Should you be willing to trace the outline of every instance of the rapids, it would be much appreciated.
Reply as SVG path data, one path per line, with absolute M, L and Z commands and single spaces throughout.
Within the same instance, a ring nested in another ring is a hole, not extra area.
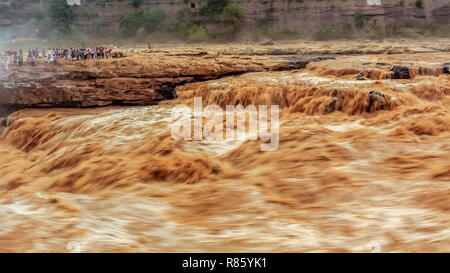
M 375 244 L 384 252 L 450 251 L 450 76 L 442 73 L 442 64 L 450 59 L 449 52 L 391 55 L 343 56 L 310 64 L 303 70 L 254 72 L 207 81 L 190 83 L 177 87 L 177 98 L 154 106 L 114 107 L 83 109 L 24 109 L 9 115 L 14 122 L 3 132 L 0 145 L 0 252 L 69 252 L 74 242 L 82 252 L 105 252 L 276 251 L 280 252 L 327 251 L 367 252 Z M 204 105 L 280 105 L 280 142 L 277 151 L 260 152 L 260 141 L 176 141 L 170 135 L 171 109 L 178 104 L 192 105 L 194 97 L 202 97 Z M 386 64 L 409 65 L 411 79 L 390 80 Z M 373 89 L 384 94 L 370 103 Z M 355 80 L 362 71 L 366 80 Z

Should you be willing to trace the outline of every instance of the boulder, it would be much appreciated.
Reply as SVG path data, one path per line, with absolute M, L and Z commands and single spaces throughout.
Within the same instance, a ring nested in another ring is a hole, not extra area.
M 335 97 L 331 97 L 329 101 L 327 102 L 324 110 L 324 114 L 332 113 L 332 112 L 336 111 L 340 111 L 342 107 L 342 100 L 339 98 Z
M 371 112 L 373 109 L 374 111 L 379 110 L 388 109 L 390 105 L 386 97 L 382 92 L 375 90 L 371 91 L 370 90 L 368 97 L 369 97 L 368 104 L 366 111 L 367 112 Z
M 443 73 L 446 74 L 450 74 L 450 62 L 446 62 L 448 63 L 444 63 L 443 66 Z
M 409 68 L 405 66 L 394 66 L 392 69 L 391 79 L 410 79 Z
M 5 129 L 6 129 L 7 121 L 5 118 L 0 118 L 0 138 L 2 134 Z
M 6 127 L 8 127 L 12 125 L 15 121 L 15 119 L 13 118 L 8 117 L 6 120 Z
M 356 80 L 366 80 L 366 77 L 365 77 L 363 72 L 361 72 L 356 78 Z

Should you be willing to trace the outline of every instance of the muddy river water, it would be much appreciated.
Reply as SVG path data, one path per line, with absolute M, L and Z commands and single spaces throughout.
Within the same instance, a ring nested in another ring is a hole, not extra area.
M 345 56 L 311 63 L 304 70 L 253 72 L 213 80 L 190 83 L 177 87 L 177 99 L 151 106 L 113 107 L 83 109 L 58 108 L 24 109 L 12 114 L 14 121 L 3 133 L 0 145 L 0 252 L 69 252 L 75 250 L 83 252 L 201 252 L 258 251 L 296 252 L 450 251 L 450 75 L 444 73 L 442 64 L 450 60 L 450 52 Z M 179 141 L 171 137 L 171 109 L 179 103 L 192 107 L 194 97 L 202 97 L 204 105 L 279 105 L 279 145 L 275 151 L 260 152 L 260 140 L 210 141 Z M 390 79 L 392 64 L 409 66 L 410 79 Z

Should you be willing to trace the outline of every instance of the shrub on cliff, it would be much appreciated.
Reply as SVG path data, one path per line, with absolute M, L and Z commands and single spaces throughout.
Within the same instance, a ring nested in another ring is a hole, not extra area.
M 61 34 L 70 34 L 70 26 L 73 20 L 73 15 L 72 11 L 69 6 L 65 0 L 51 0 L 49 9 L 50 21 L 50 25 L 56 28 L 57 31 Z
M 336 25 L 334 24 L 328 24 L 330 25 L 321 26 L 313 35 L 315 40 L 327 40 L 335 38 L 334 34 L 336 33 Z
M 421 0 L 416 0 L 415 5 L 416 7 L 422 9 L 423 7 L 423 1 Z
M 224 8 L 220 17 L 223 29 L 223 32 L 226 38 L 230 38 L 236 34 L 236 33 L 240 28 L 243 24 L 244 16 L 244 8 L 238 4 L 236 3 L 231 3 Z
M 359 12 L 355 12 L 353 16 L 354 22 L 355 27 L 358 29 L 362 29 L 363 28 L 365 23 L 369 20 L 369 17 L 361 12 L 357 11 Z
M 37 8 L 38 9 L 33 9 L 28 11 L 25 15 L 25 19 L 27 20 L 31 20 L 33 19 L 37 20 L 41 20 L 45 19 L 46 15 L 46 13 L 43 9 Z
M 387 37 L 387 32 L 385 28 L 381 26 L 375 25 L 374 25 L 372 29 L 368 34 L 368 38 L 371 39 L 375 39 L 373 40 L 379 39 L 383 39 Z
M 227 5 L 229 5 L 230 1 L 231 0 L 207 0 L 206 5 L 202 6 L 199 11 L 199 14 L 203 16 L 210 16 L 220 14 Z
M 133 0 L 132 5 L 134 8 L 139 8 L 141 5 L 143 1 L 144 0 Z
M 319 40 L 324 40 L 337 39 L 341 38 L 350 39 L 354 37 L 354 30 L 353 26 L 350 22 L 344 21 L 346 22 L 338 23 L 334 23 L 322 26 L 317 30 L 315 31 L 313 35 L 314 39 Z
M 185 8 L 178 11 L 176 19 L 167 23 L 165 26 L 166 31 L 176 35 L 177 38 L 186 39 L 187 39 L 190 33 L 189 32 L 189 28 L 193 25 L 198 23 L 195 19 L 195 15 L 192 11 L 192 10 L 188 8 Z
M 147 33 L 148 34 L 146 30 L 142 27 L 138 29 L 136 33 L 136 37 L 135 35 L 137 41 L 141 42 L 146 41 L 147 37 Z
M 196 24 L 194 24 L 189 28 L 189 32 L 188 41 L 191 42 L 202 42 L 206 40 L 207 38 L 207 33 L 204 27 L 200 26 Z
M 143 26 L 147 32 L 152 32 L 158 30 L 162 27 L 165 22 L 167 18 L 167 15 L 165 11 L 161 9 L 157 9 L 149 13 L 147 13 L 146 12 Z
M 123 35 L 130 36 L 135 35 L 138 29 L 143 26 L 145 18 L 144 12 L 142 11 L 138 11 L 140 12 L 128 13 L 124 14 L 120 16 L 119 21 L 119 26 Z
M 136 35 L 137 30 L 142 27 L 146 31 L 150 33 L 154 31 L 158 30 L 162 27 L 164 23 L 167 18 L 167 15 L 164 10 L 159 9 L 149 13 L 141 11 L 129 13 L 124 14 L 120 16 L 119 21 L 119 26 L 123 35 L 128 36 L 132 36 Z

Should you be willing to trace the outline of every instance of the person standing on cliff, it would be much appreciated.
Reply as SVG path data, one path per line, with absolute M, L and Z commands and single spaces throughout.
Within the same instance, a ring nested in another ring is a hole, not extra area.
M 8 71 L 9 60 L 7 56 L 5 56 L 2 63 L 3 69 L 4 71 Z
M 151 44 L 149 40 L 148 45 L 149 52 L 151 49 Z

